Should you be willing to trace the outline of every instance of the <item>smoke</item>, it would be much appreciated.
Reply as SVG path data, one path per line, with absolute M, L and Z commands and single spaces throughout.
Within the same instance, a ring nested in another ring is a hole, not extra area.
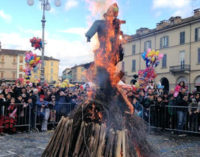
M 117 4 L 117 0 L 85 0 L 85 1 L 88 5 L 88 10 L 89 10 L 91 14 L 90 13 L 90 18 L 101 18 L 105 12 L 106 12 L 110 5 L 111 5 L 116 2 Z

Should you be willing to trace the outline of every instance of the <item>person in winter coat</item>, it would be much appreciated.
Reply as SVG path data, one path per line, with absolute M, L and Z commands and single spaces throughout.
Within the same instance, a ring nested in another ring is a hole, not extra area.
M 4 116 L 5 106 L 5 99 L 3 94 L 1 92 L 0 95 L 0 134 L 4 133 L 3 132 L 4 118 L 5 114 Z
M 42 131 L 47 131 L 47 126 L 48 122 L 47 124 L 49 118 L 50 112 L 48 105 L 49 103 L 46 101 L 44 101 L 44 95 L 41 95 L 39 99 L 36 103 L 38 107 L 38 115 L 42 123 L 41 130 Z
M 144 103 L 143 105 L 144 109 L 143 113 L 144 119 L 146 122 L 150 122 L 149 121 L 150 108 L 153 104 L 154 106 L 154 98 L 153 94 L 148 94 L 147 98 L 145 98 Z
M 189 112 L 189 120 L 190 120 L 189 122 L 191 131 L 198 131 L 199 122 L 198 121 L 198 115 L 200 111 L 200 97 L 199 93 L 195 93 L 195 94 L 194 98 L 192 98 L 190 103 L 189 106 L 188 110 Z
M 177 128 L 179 130 L 183 130 L 186 123 L 187 114 L 188 108 L 187 110 L 188 104 L 188 97 L 186 93 L 186 89 L 184 88 L 182 88 L 180 93 L 179 94 L 177 98 L 177 103 L 175 104 L 181 108 L 177 108 L 177 121 L 178 119 L 177 125 L 178 123 Z

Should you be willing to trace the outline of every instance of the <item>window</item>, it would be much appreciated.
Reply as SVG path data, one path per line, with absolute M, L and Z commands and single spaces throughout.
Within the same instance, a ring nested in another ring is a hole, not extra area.
M 195 41 L 200 41 L 200 28 L 196 28 L 195 31 Z
M 180 44 L 185 44 L 185 32 L 180 32 Z
M 160 38 L 160 48 L 164 48 L 168 47 L 169 39 L 169 37 L 167 36 L 163 36 L 165 37 Z
M 144 44 L 144 51 L 145 51 L 149 49 L 151 49 L 151 41 L 146 41 Z
M 136 70 L 136 61 L 134 60 L 132 60 L 132 72 L 135 72 Z
M 53 76 L 51 76 L 51 81 L 53 81 Z
M 16 63 L 16 56 L 14 56 L 13 59 L 13 63 Z
M 200 48 L 198 48 L 198 64 L 200 64 Z
M 132 55 L 135 55 L 136 51 L 135 53 L 136 49 L 136 45 L 132 45 Z
M 51 68 L 51 73 L 53 73 L 53 68 Z
M 53 62 L 51 62 L 51 66 L 53 66 Z
M 20 65 L 20 69 L 19 67 L 20 72 L 23 72 L 23 65 Z
M 1 78 L 2 80 L 4 76 L 4 72 L 1 72 Z
M 166 68 L 167 66 L 167 55 L 165 53 L 162 60 L 162 68 Z
M 1 62 L 4 62 L 4 56 L 2 54 L 1 58 Z
M 20 63 L 23 63 L 23 56 L 20 56 Z
M 181 68 L 184 68 L 185 60 L 185 51 L 180 51 L 180 62 Z

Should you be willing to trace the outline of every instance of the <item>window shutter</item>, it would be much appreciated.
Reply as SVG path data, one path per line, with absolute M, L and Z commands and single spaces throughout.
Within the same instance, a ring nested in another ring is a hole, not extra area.
M 166 37 L 167 43 L 166 47 L 170 46 L 169 45 L 169 37 L 168 36 Z
M 200 48 L 198 48 L 198 64 L 200 64 Z
M 160 48 L 162 48 L 162 38 L 160 38 Z
M 185 32 L 183 32 L 183 43 L 185 43 Z
M 182 44 L 182 31 L 180 34 L 180 44 Z
M 136 70 L 136 61 L 134 60 L 132 60 L 132 72 L 135 72 Z
M 144 51 L 146 51 L 147 43 L 146 41 L 144 44 Z
M 198 41 L 198 28 L 196 28 L 195 31 L 195 41 Z
M 149 41 L 150 45 L 149 48 L 151 49 L 152 48 L 151 45 L 151 41 Z
M 135 45 L 132 45 L 132 55 L 135 55 L 135 51 L 136 47 Z

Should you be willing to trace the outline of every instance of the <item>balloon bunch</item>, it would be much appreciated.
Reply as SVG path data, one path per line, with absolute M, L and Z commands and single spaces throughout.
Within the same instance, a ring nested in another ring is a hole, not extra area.
M 32 69 L 34 72 L 37 72 L 38 68 L 39 70 L 39 65 L 41 62 L 40 57 L 39 57 L 35 54 L 34 54 L 30 51 L 28 52 L 27 52 L 25 57 L 26 67 L 24 70 L 25 74 L 25 78 L 28 79 L 30 79 Z
M 135 85 L 136 88 L 145 88 L 148 84 L 151 81 L 155 79 L 157 75 L 155 71 L 155 67 L 157 67 L 159 65 L 160 61 L 163 57 L 163 54 L 159 54 L 159 51 L 151 50 L 150 49 L 146 52 L 145 52 L 141 55 L 144 60 L 146 63 L 146 69 L 142 70 L 139 70 L 138 75 L 138 79 Z
M 35 48 L 35 50 L 38 49 L 40 50 L 42 47 L 42 40 L 39 38 L 33 37 L 31 40 L 30 38 L 31 46 Z
M 155 51 L 155 50 L 148 49 L 148 51 L 143 53 L 142 56 L 142 57 L 146 63 L 146 67 L 157 67 L 159 65 L 159 61 L 163 58 L 164 55 L 163 54 L 159 54 L 159 51 Z

